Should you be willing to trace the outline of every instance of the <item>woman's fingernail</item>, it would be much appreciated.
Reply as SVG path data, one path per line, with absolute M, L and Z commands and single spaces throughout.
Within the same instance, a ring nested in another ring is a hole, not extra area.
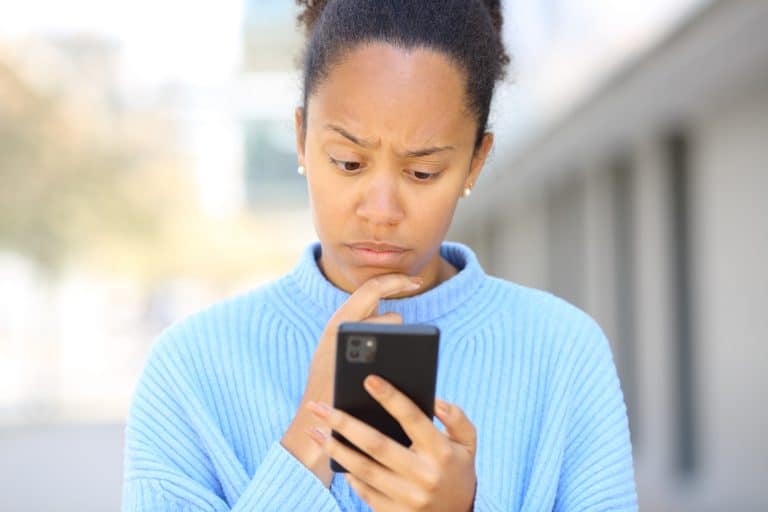
M 330 414 L 332 409 L 326 404 L 312 401 L 308 402 L 308 406 L 312 412 L 319 416 L 323 418 L 327 418 Z
M 447 416 L 448 412 L 448 408 L 446 404 L 444 402 L 440 401 L 441 402 L 436 402 L 436 408 L 439 414 L 443 416 Z
M 384 388 L 384 384 L 381 378 L 374 375 L 370 375 L 366 378 L 365 382 L 370 391 L 377 393 L 381 393 Z
M 319 445 L 323 445 L 327 437 L 324 432 L 323 432 L 316 427 L 305 428 L 305 432 Z

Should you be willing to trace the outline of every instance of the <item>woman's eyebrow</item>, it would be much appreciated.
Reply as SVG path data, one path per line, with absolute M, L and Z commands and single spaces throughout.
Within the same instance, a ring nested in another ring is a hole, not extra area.
M 407 151 L 400 156 L 407 158 L 412 158 L 426 156 L 442 151 L 451 150 L 455 148 L 452 146 L 445 146 L 443 147 L 433 147 L 416 150 L 411 150 Z
M 325 128 L 336 132 L 357 145 L 369 149 L 375 146 L 373 143 L 350 134 L 345 128 L 329 123 L 324 126 Z M 442 147 L 432 147 L 416 150 L 409 150 L 398 156 L 406 158 L 410 158 L 426 156 L 442 151 L 453 150 L 454 146 L 446 146 Z
M 333 124 L 327 123 L 324 128 L 328 129 L 333 130 L 354 143 L 362 147 L 367 148 L 371 148 L 375 145 L 373 143 L 363 139 L 357 137 L 351 134 L 343 128 Z

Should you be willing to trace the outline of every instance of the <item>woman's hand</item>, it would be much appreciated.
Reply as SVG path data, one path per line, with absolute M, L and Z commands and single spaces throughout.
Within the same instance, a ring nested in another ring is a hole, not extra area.
M 318 428 L 309 434 L 327 454 L 349 471 L 345 476 L 354 490 L 375 512 L 408 510 L 466 512 L 472 510 L 476 483 L 474 460 L 476 449 L 476 429 L 460 408 L 438 399 L 435 403 L 436 415 L 445 426 L 447 435 L 438 430 L 421 409 L 395 387 L 378 376 L 369 375 L 364 383 L 366 389 L 399 423 L 413 443 L 407 448 L 354 417 L 323 403 L 311 402 L 307 406 L 322 421 L 327 431 L 336 430 L 375 460 L 369 458 L 346 446 Z
M 281 440 L 282 445 L 316 475 L 326 487 L 330 486 L 333 474 L 329 466 L 329 459 L 306 435 L 306 429 L 315 424 L 314 418 L 305 406 L 309 401 L 332 402 L 332 396 L 336 341 L 338 326 L 344 322 L 357 322 L 403 324 L 403 319 L 399 314 L 392 312 L 378 315 L 378 304 L 381 299 L 418 289 L 424 279 L 397 273 L 382 275 L 369 279 L 359 287 L 335 313 L 327 323 L 312 358 L 303 396 L 295 416 Z

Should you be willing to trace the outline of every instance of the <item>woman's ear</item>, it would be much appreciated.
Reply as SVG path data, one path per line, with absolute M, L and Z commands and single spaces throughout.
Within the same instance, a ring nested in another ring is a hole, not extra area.
M 296 150 L 298 158 L 298 165 L 304 165 L 304 156 L 305 136 L 304 132 L 306 128 L 304 124 L 305 120 L 304 111 L 303 107 L 300 106 L 295 109 L 295 122 L 296 144 Z
M 494 141 L 494 134 L 491 132 L 485 132 L 480 145 L 473 155 L 470 167 L 470 171 L 467 177 L 466 184 L 471 187 L 475 186 Z

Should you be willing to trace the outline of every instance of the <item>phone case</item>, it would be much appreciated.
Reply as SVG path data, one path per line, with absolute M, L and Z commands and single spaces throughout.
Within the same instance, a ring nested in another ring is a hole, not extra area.
M 337 337 L 336 362 L 334 385 L 334 406 L 358 418 L 384 434 L 406 446 L 410 446 L 411 442 L 399 424 L 363 387 L 363 381 L 370 373 L 381 376 L 406 395 L 432 420 L 435 392 L 440 331 L 437 327 L 423 324 L 400 325 L 349 322 L 340 324 Z M 354 361 L 354 347 L 350 345 L 355 337 L 363 341 L 368 337 L 375 337 L 375 353 L 370 361 Z M 346 445 L 367 456 L 338 432 L 332 431 L 333 437 Z M 346 472 L 345 468 L 331 458 L 331 469 L 336 472 Z

